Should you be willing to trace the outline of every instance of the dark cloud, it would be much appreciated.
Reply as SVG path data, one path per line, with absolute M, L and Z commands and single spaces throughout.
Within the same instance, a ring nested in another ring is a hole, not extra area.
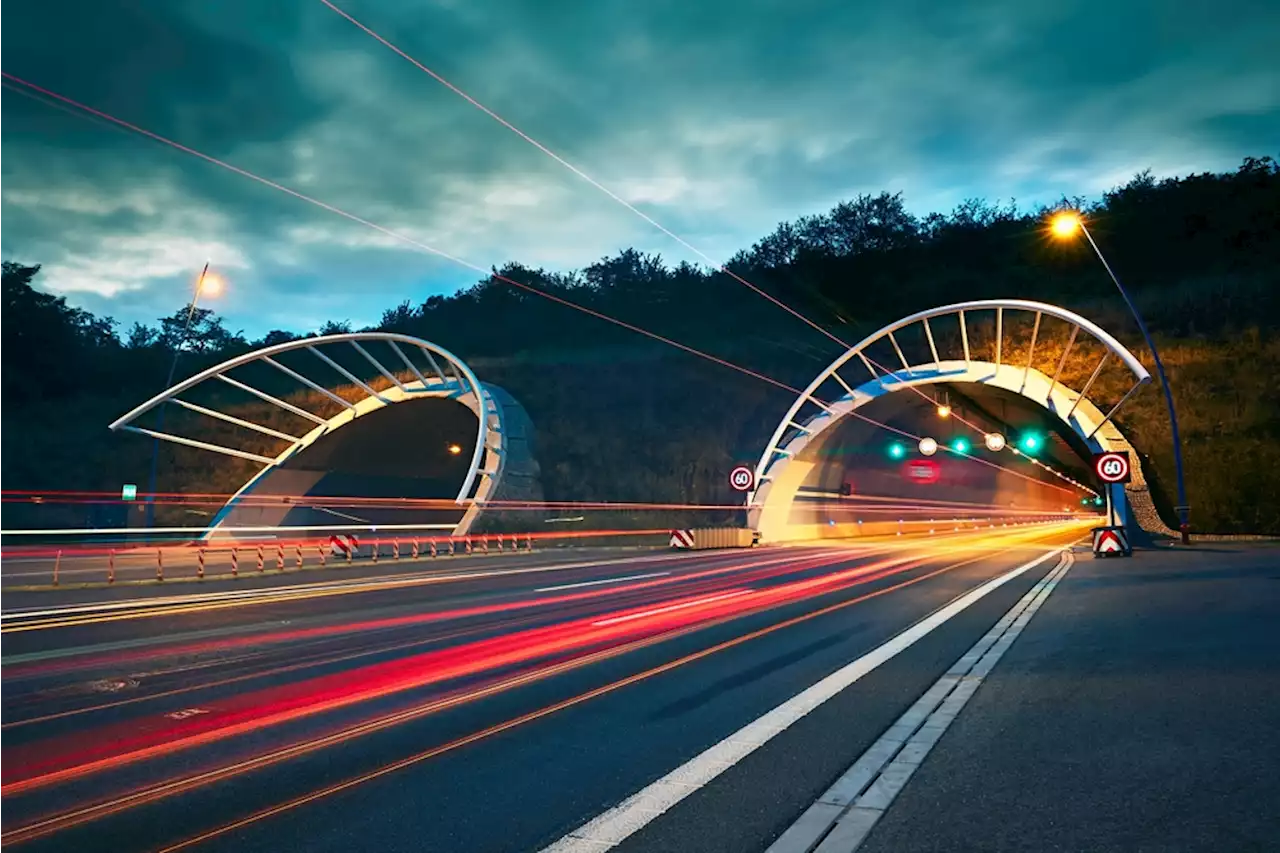
M 783 221 L 861 192 L 902 191 L 917 212 L 948 208 L 971 195 L 1033 203 L 1103 190 L 1148 166 L 1160 175 L 1232 167 L 1245 155 L 1268 153 L 1280 136 L 1280 76 L 1272 53 L 1280 38 L 1280 7 L 1262 0 L 1063 2 L 767 2 L 756 0 L 566 3 L 483 0 L 348 0 L 343 7 L 714 256 L 727 256 Z M 484 266 L 514 259 L 561 269 L 579 267 L 628 244 L 680 260 L 697 260 L 317 2 L 265 3 L 258 0 L 136 0 L 120 3 L 61 0 L 8 8 L 3 35 L 4 69 Z M 130 320 L 157 316 L 180 304 L 196 270 L 209 257 L 231 282 L 220 308 L 253 334 L 271 327 L 311 328 L 332 317 L 368 323 L 393 304 L 466 285 L 478 275 L 181 153 L 15 95 L 3 95 L 3 233 L 5 257 L 46 264 L 45 284 L 89 308 Z

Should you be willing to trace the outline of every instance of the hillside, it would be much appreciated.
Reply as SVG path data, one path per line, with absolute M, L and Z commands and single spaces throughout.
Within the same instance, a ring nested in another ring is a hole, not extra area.
M 1135 296 L 1161 346 L 1181 420 L 1195 530 L 1280 533 L 1280 168 L 1271 158 L 1250 159 L 1238 171 L 1156 182 L 1144 174 L 1085 206 L 1094 235 Z M 719 501 L 727 497 L 722 473 L 734 462 L 753 458 L 791 399 L 784 391 L 490 279 L 456 295 L 390 308 L 379 327 L 428 338 L 463 356 L 483 379 L 504 386 L 523 402 L 538 428 L 539 454 L 549 500 Z M 730 268 L 850 341 L 890 320 L 941 303 L 995 296 L 1031 298 L 1063 304 L 1099 322 L 1151 363 L 1124 305 L 1087 246 L 1053 243 L 1044 235 L 1044 211 L 1020 211 L 975 201 L 919 220 L 907 213 L 899 195 L 856 198 L 822 215 L 787 223 L 730 261 Z M 4 489 L 117 489 L 122 482 L 145 483 L 150 445 L 145 439 L 107 433 L 106 423 L 160 389 L 186 313 L 181 308 L 154 328 L 136 326 L 121 337 L 111 321 L 78 311 L 36 289 L 38 268 L 4 264 L 2 480 Z M 725 275 L 625 251 L 568 276 L 508 264 L 500 274 L 688 344 L 793 385 L 803 385 L 839 351 L 835 345 Z M 1147 388 L 1126 407 L 1119 423 L 1150 462 L 1149 475 L 1170 518 L 1173 466 L 1163 402 L 1156 388 Z M 162 491 L 230 491 L 245 478 L 239 464 L 186 448 L 164 447 Z M 290 339 L 282 330 L 253 343 L 230 331 L 210 312 L 198 310 L 180 376 L 261 344 Z

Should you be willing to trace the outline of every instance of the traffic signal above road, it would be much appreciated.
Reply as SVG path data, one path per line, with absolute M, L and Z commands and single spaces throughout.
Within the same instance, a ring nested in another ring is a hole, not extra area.
M 1033 454 L 1039 451 L 1044 445 L 1044 439 L 1040 434 L 1033 432 L 1023 433 L 1018 443 L 1020 451 L 1029 454 Z

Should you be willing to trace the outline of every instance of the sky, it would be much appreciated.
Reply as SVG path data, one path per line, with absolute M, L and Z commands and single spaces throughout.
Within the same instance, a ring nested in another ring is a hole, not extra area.
M 1158 176 L 1234 169 L 1244 157 L 1280 153 L 1280 5 L 1271 0 L 929 1 L 690 0 L 334 0 L 340 7 L 719 262 L 777 226 L 862 193 L 901 192 L 913 212 L 946 211 L 972 196 L 1029 205 L 1102 192 L 1148 167 Z M 487 269 L 510 260 L 557 270 L 575 269 L 631 246 L 671 260 L 703 261 L 316 0 L 43 0 L 5 8 L 2 69 Z M 7 85 L 0 100 L 0 247 L 6 260 L 43 264 L 39 285 L 126 327 L 180 309 L 206 259 L 227 283 L 214 307 L 252 338 L 276 327 L 306 333 L 331 320 L 373 324 L 387 307 L 472 285 L 480 274 L 171 148 L 17 94 Z

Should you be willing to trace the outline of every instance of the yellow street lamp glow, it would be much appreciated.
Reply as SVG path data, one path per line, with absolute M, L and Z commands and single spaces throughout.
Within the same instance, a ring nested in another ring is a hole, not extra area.
M 940 418 L 948 418 L 951 414 L 951 409 L 949 405 L 942 404 L 937 407 L 937 413 Z
M 216 296 L 220 294 L 224 285 L 223 280 L 217 275 L 210 273 L 206 273 L 200 281 L 198 289 L 199 294 L 203 296 Z
M 1074 236 L 1082 224 L 1080 215 L 1074 211 L 1064 211 L 1055 215 L 1050 222 L 1050 227 L 1054 236 L 1064 239 Z
M 455 443 L 453 444 L 449 444 L 447 448 L 448 452 L 452 455 L 459 455 L 462 451 L 462 447 Z
M 921 453 L 926 456 L 931 456 L 935 454 L 938 448 L 938 443 L 933 437 L 926 437 L 921 439 L 918 446 Z

